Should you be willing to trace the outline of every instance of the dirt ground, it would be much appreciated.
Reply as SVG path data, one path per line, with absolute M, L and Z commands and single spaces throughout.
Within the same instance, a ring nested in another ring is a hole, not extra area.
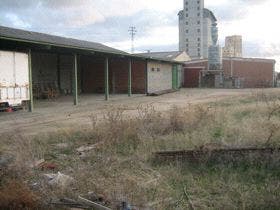
M 19 133 L 23 135 L 34 135 L 40 133 L 47 133 L 62 130 L 88 128 L 91 126 L 91 115 L 96 115 L 101 117 L 105 110 L 114 107 L 124 107 L 128 115 L 133 115 L 137 114 L 137 107 L 140 105 L 152 104 L 155 108 L 157 110 L 163 111 L 169 109 L 173 106 L 186 106 L 189 104 L 196 104 L 209 102 L 213 102 L 225 99 L 252 95 L 254 92 L 261 91 L 267 92 L 276 91 L 280 93 L 280 89 L 241 89 L 243 90 L 231 89 L 182 89 L 175 93 L 168 94 L 157 97 L 149 97 L 142 95 L 133 95 L 132 97 L 128 97 L 125 95 L 111 95 L 110 100 L 105 102 L 103 95 L 83 95 L 79 97 L 79 106 L 73 106 L 72 97 L 62 97 L 54 101 L 35 101 L 35 109 L 33 113 L 30 113 L 26 111 L 20 111 L 12 113 L 0 113 L 0 135 Z

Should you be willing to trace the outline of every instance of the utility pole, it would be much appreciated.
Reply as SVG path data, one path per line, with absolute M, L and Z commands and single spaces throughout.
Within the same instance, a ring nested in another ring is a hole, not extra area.
M 128 31 L 129 31 L 130 36 L 131 34 L 131 52 L 133 55 L 134 51 L 134 38 L 136 34 L 137 31 L 135 26 L 130 26 Z

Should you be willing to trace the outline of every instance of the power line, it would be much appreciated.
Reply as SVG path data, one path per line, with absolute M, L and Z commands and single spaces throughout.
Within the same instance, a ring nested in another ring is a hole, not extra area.
M 130 36 L 131 34 L 131 53 L 134 53 L 134 38 L 136 34 L 137 31 L 135 26 L 130 26 L 128 31 L 129 31 Z

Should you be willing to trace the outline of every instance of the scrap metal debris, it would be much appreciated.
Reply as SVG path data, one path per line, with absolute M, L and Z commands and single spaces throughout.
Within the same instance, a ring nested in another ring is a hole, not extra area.
M 168 90 L 158 91 L 146 94 L 148 95 L 146 96 L 160 96 L 165 94 L 177 92 L 177 90 L 171 89 Z
M 65 198 L 61 199 L 58 201 L 51 201 L 50 204 L 60 206 L 65 206 L 73 208 L 86 209 L 104 210 L 112 210 L 112 209 L 96 202 L 89 200 L 80 196 L 78 197 L 80 201 L 76 201 L 72 199 Z
M 74 178 L 71 177 L 67 175 L 63 174 L 59 172 L 56 174 L 44 174 L 44 176 L 47 180 L 48 184 L 52 186 L 57 186 L 63 188 L 65 188 L 70 185 L 74 182 Z
M 76 152 L 82 153 L 83 152 L 87 152 L 92 150 L 96 148 L 97 144 L 92 144 L 94 145 L 82 146 L 76 149 L 78 151 Z

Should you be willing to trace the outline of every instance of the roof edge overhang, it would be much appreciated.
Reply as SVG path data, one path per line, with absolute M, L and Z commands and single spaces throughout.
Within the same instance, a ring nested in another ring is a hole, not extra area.
M 274 63 L 275 65 L 276 61 L 277 60 L 272 59 L 260 58 L 251 58 L 235 57 L 223 57 L 222 61 L 223 60 L 231 61 L 229 60 L 238 61 L 245 61 L 243 62 L 247 61 L 250 62 L 248 61 L 255 62 L 259 62 Z
M 149 60 L 161 62 L 165 62 L 170 63 L 183 65 L 185 63 L 181 62 L 168 60 L 164 59 L 160 59 L 151 57 L 135 55 L 123 52 L 123 54 L 120 50 L 120 53 L 105 51 L 107 50 L 100 50 L 89 48 L 80 47 L 68 45 L 54 43 L 48 42 L 43 42 L 25 39 L 21 39 L 12 37 L 2 36 L 0 34 L 0 40 L 2 39 L 4 40 L 20 42 L 25 43 L 36 44 L 40 45 L 58 47 L 68 49 L 76 50 L 80 50 L 84 51 L 91 52 L 103 53 L 111 55 L 117 55 L 126 57 L 131 58 L 136 58 L 145 60 Z
M 49 46 L 59 47 L 61 48 L 77 50 L 81 50 L 93 52 L 97 52 L 109 54 L 118 55 L 128 56 L 130 54 L 125 53 L 121 53 L 109 52 L 110 51 L 88 48 L 86 48 L 74 46 L 69 45 L 59 44 L 48 42 L 43 42 L 25 39 L 16 38 L 12 37 L 2 36 L 0 34 L 0 39 L 8 40 L 11 41 L 15 41 L 25 43 L 35 44 Z

